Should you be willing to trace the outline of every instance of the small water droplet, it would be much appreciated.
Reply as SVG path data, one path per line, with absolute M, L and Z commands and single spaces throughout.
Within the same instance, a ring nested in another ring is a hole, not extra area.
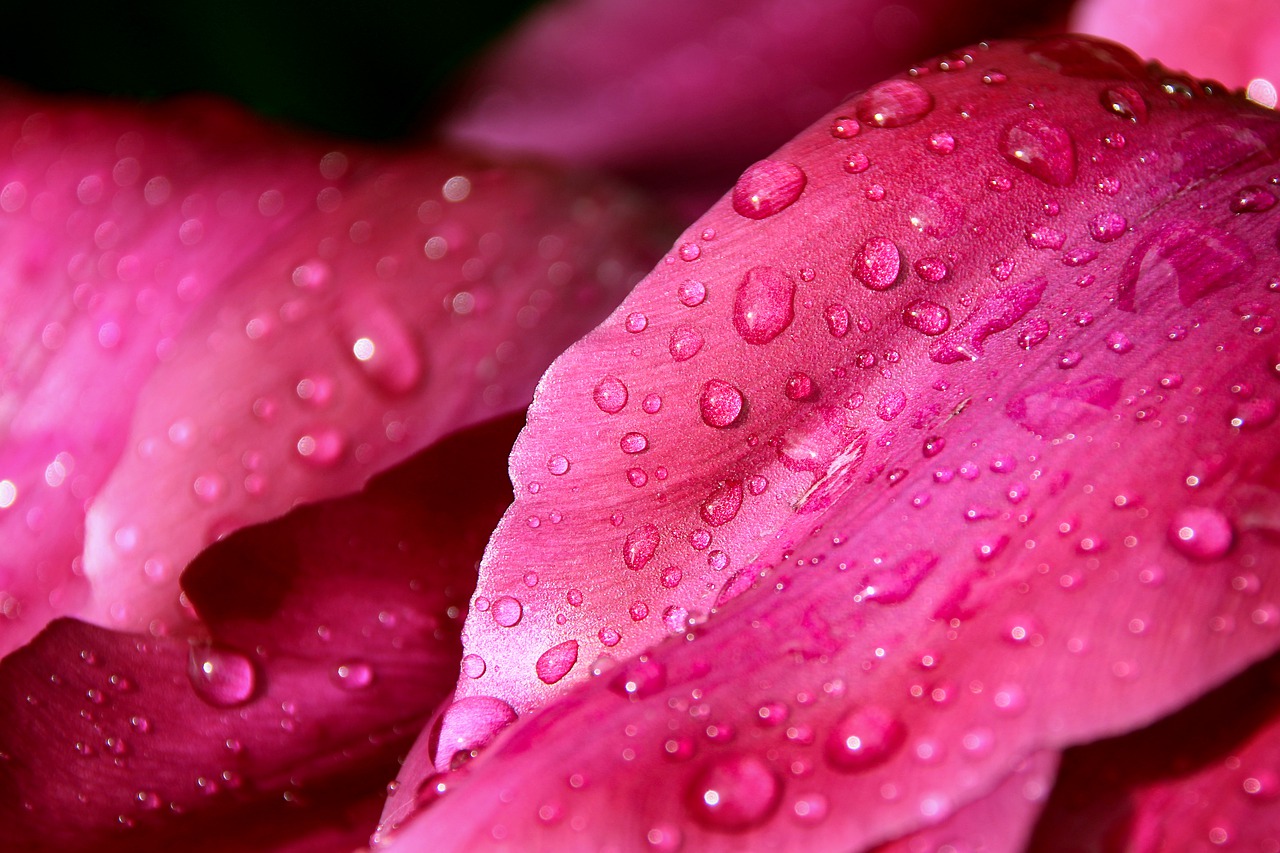
M 695 329 L 690 327 L 678 327 L 672 331 L 668 345 L 668 349 L 672 359 L 678 362 L 686 361 L 697 355 L 701 350 L 705 342 L 703 335 Z
M 745 401 L 742 392 L 733 385 L 718 379 L 711 379 L 704 384 L 701 390 L 699 401 L 699 409 L 702 419 L 707 425 L 718 428 L 728 427 L 735 423 L 741 416 Z
M 1124 216 L 1114 211 L 1108 211 L 1098 215 L 1090 222 L 1089 231 L 1091 238 L 1096 241 L 1104 243 L 1113 241 L 1124 235 L 1128 228 L 1128 222 Z
M 789 206 L 799 198 L 806 184 L 806 176 L 800 168 L 791 163 L 769 160 L 761 160 L 748 168 L 739 179 L 732 192 L 732 206 L 738 214 L 749 219 L 760 220 L 776 214 Z
M 815 391 L 812 379 L 805 373 L 797 372 L 788 377 L 785 383 L 784 392 L 789 399 L 797 401 L 809 398 Z
M 191 648 L 189 656 L 188 676 L 195 692 L 208 704 L 222 708 L 236 707 L 249 701 L 254 695 L 257 685 L 256 671 L 252 662 L 244 655 L 232 649 L 211 645 L 198 645 Z
M 550 457 L 547 462 L 547 469 L 552 475 L 559 476 L 564 475 L 570 468 L 570 462 L 565 456 L 557 454 Z
M 860 131 L 860 126 L 857 120 L 848 116 L 839 116 L 833 121 L 831 129 L 831 135 L 836 138 L 841 139 L 848 139 L 857 136 Z
M 337 428 L 325 427 L 300 436 L 296 443 L 296 451 L 304 462 L 319 467 L 331 467 L 340 461 L 346 449 L 346 439 Z
M 914 81 L 897 79 L 886 81 L 871 87 L 855 99 L 855 111 L 858 119 L 864 124 L 882 128 L 892 128 L 906 125 L 919 121 L 933 109 L 933 98 L 925 88 Z
M 606 375 L 597 383 L 592 392 L 593 400 L 599 409 L 607 414 L 615 414 L 619 412 L 625 407 L 628 397 L 628 391 L 624 383 L 619 379 L 611 375 Z
M 830 304 L 824 310 L 824 314 L 830 334 L 837 339 L 843 338 L 848 332 L 850 325 L 850 318 L 848 310 L 844 306 L 837 304 Z
M 779 776 L 762 758 L 747 754 L 723 757 L 707 764 L 692 780 L 686 792 L 686 806 L 696 822 L 711 830 L 730 832 L 739 832 L 758 826 L 768 820 L 776 810 L 782 796 L 783 786 Z
M 371 685 L 374 679 L 373 668 L 365 661 L 351 661 L 339 665 L 332 671 L 332 678 L 339 687 L 349 690 L 357 690 L 365 688 Z
M 636 432 L 628 432 L 620 440 L 620 448 L 624 453 L 631 454 L 637 454 L 643 452 L 648 449 L 648 439 L 644 434 Z
M 577 662 L 579 646 L 577 640 L 570 640 L 547 649 L 537 660 L 535 667 L 538 678 L 545 684 L 555 684 L 565 677 Z
M 513 627 L 521 621 L 523 614 L 523 605 L 519 600 L 511 596 L 502 596 L 492 601 L 490 615 L 500 627 Z
M 841 772 L 860 772 L 885 762 L 905 741 L 906 729 L 898 719 L 889 711 L 876 706 L 862 706 L 847 712 L 832 728 L 825 745 L 824 756 L 828 764 L 834 769 Z
M 925 281 L 932 283 L 940 282 L 947 278 L 949 271 L 947 264 L 942 259 L 931 257 L 926 257 L 917 260 L 913 265 L 913 269 L 918 277 Z
M 937 154 L 944 155 L 950 154 L 955 150 L 956 144 L 955 138 L 950 132 L 944 131 L 939 131 L 934 133 L 929 137 L 928 144 L 930 150 Z
M 897 282 L 901 272 L 902 256 L 896 244 L 886 238 L 874 237 L 866 241 L 861 250 L 854 258 L 853 269 L 855 276 L 867 287 L 874 290 L 886 290 Z

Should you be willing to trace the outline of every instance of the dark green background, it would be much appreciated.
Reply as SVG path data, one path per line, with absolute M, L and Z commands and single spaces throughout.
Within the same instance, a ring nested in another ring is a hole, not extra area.
M 376 0 L 296 8 L 244 0 L 213 3 L 164 0 L 59 4 L 45 0 L 24 0 L 8 4 L 0 18 L 0 75 L 42 90 L 89 92 L 148 97 L 193 91 L 222 92 L 266 115 L 342 135 L 382 139 L 405 134 L 429 114 L 434 98 L 458 66 L 535 4 L 533 0 L 477 0 L 454 2 Z

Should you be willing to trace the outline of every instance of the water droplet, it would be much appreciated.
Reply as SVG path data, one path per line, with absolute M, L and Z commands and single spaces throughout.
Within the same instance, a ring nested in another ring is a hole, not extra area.
M 634 699 L 642 699 L 656 694 L 665 689 L 667 681 L 667 673 L 665 665 L 646 656 L 642 655 L 625 665 L 621 669 L 610 681 L 609 686 L 614 693 Z
M 613 628 L 606 627 L 601 629 L 598 633 L 598 638 L 603 645 L 607 647 L 614 647 L 621 639 L 621 635 L 619 631 Z
M 1175 289 L 1182 305 L 1189 306 L 1208 295 L 1247 277 L 1253 266 L 1253 254 L 1246 242 L 1234 234 L 1189 220 L 1174 220 L 1143 237 L 1123 265 L 1118 276 L 1118 308 L 1131 313 L 1135 310 L 1140 286 L 1144 293 L 1166 293 Z
M 625 407 L 628 397 L 628 392 L 624 383 L 616 377 L 607 374 L 595 386 L 592 393 L 594 402 L 599 409 L 607 414 L 615 414 L 619 412 Z
M 1231 523 L 1222 513 L 1213 508 L 1192 506 L 1177 511 L 1172 518 L 1168 532 L 1169 540 L 1178 551 L 1196 560 L 1216 560 L 1226 555 L 1233 545 L 1234 533 Z
M 473 679 L 481 678 L 485 673 L 487 668 L 487 664 L 483 658 L 476 654 L 467 654 L 462 658 L 461 665 L 461 672 L 467 677 Z
M 835 770 L 843 772 L 861 772 L 887 760 L 904 743 L 906 731 L 901 722 L 887 710 L 874 706 L 856 707 L 846 714 L 836 723 L 827 739 L 824 750 L 824 758 Z
M 1065 128 L 1034 115 L 1010 125 L 1004 132 L 999 145 L 1000 153 L 1016 167 L 1038 179 L 1053 186 L 1066 187 L 1074 181 L 1076 173 L 1076 155 L 1074 142 Z
M 946 441 L 944 437 L 940 436 L 932 436 L 925 439 L 922 448 L 922 452 L 925 458 L 931 458 L 942 452 L 946 445 Z
M 249 701 L 254 695 L 257 685 L 255 665 L 244 655 L 229 648 L 210 645 L 198 645 L 191 648 L 189 656 L 188 676 L 197 695 L 208 704 L 222 708 L 236 707 Z
M 648 617 L 648 605 L 644 602 L 634 602 L 629 608 L 629 615 L 633 621 L 641 621 Z
M 844 166 L 845 171 L 851 174 L 859 174 L 866 171 L 870 167 L 871 163 L 869 158 L 864 152 L 854 152 L 847 157 Z
M 509 704 L 495 697 L 483 696 L 469 696 L 454 702 L 446 711 L 441 722 L 441 731 L 436 747 L 435 766 L 441 773 L 450 769 L 455 755 L 468 754 L 490 742 L 496 735 L 517 719 L 517 714 Z
M 1143 124 L 1147 121 L 1148 108 L 1144 98 L 1136 89 L 1128 86 L 1117 86 L 1104 89 L 1100 95 L 1101 105 L 1107 110 L 1121 119 L 1137 124 Z
M 938 154 L 943 155 L 951 154 L 955 149 L 956 144 L 954 136 L 950 133 L 946 131 L 932 133 L 928 141 L 928 145 L 931 151 Z
M 920 584 L 929 576 L 937 565 L 938 559 L 936 555 L 927 551 L 916 551 L 894 565 L 877 568 L 867 573 L 862 580 L 863 589 L 859 594 L 862 600 L 884 605 L 899 603 L 909 598 Z
M 577 640 L 570 640 L 547 649 L 537 660 L 535 667 L 538 678 L 547 685 L 558 683 L 575 665 L 578 657 L 579 646 Z
M 1003 286 L 980 303 L 969 316 L 945 336 L 932 351 L 930 357 L 934 361 L 945 365 L 966 359 L 974 360 L 983 354 L 983 343 L 993 334 L 1008 329 L 1039 303 L 1048 282 L 1043 278 L 1035 278 L 1015 284 Z
M 683 261 L 690 262 L 699 259 L 701 252 L 700 248 L 695 242 L 688 242 L 681 245 L 678 250 L 678 255 Z
M 677 362 L 687 361 L 697 355 L 701 350 L 705 342 L 704 337 L 697 330 L 690 327 L 678 327 L 672 331 L 669 341 L 668 347 L 671 357 Z
M 648 449 L 648 442 L 647 438 L 644 434 L 636 432 L 628 432 L 620 439 L 620 448 L 624 453 L 631 454 L 637 454 L 643 452 Z
M 557 454 L 550 457 L 547 462 L 547 469 L 552 475 L 559 476 L 563 475 L 568 472 L 570 466 L 570 462 L 565 456 Z
M 831 135 L 836 138 L 841 139 L 848 139 L 857 136 L 860 131 L 860 126 L 857 120 L 848 116 L 839 116 L 833 122 L 831 129 Z
M 770 818 L 776 810 L 782 795 L 783 787 L 781 779 L 763 759 L 754 755 L 747 754 L 724 757 L 708 764 L 695 776 L 686 792 L 686 805 L 693 819 L 707 829 L 730 832 L 743 831 L 762 824 Z
M 734 304 L 733 321 L 738 334 L 748 343 L 756 345 L 766 344 L 778 336 L 792 322 L 794 315 L 793 302 L 797 285 L 786 275 L 773 267 L 759 266 L 750 270 L 739 283 Z
M 861 123 L 883 128 L 892 128 L 911 124 L 921 119 L 930 112 L 933 106 L 933 98 L 923 86 L 910 80 L 889 80 L 871 87 L 855 99 L 855 111 Z
M 689 615 L 687 609 L 676 605 L 671 605 L 664 610 L 663 617 L 663 621 L 664 625 L 669 632 L 678 634 L 685 632 L 688 626 L 688 621 Z
M 904 309 L 902 322 L 906 326 L 929 336 L 940 335 L 950 327 L 950 312 L 946 307 L 934 302 L 925 300 L 918 300 L 911 303 Z
M 902 256 L 896 244 L 886 238 L 875 237 L 866 241 L 861 250 L 854 258 L 853 269 L 855 276 L 866 286 L 871 289 L 881 291 L 893 286 L 897 281 L 901 272 Z
M 332 671 L 332 678 L 339 687 L 349 690 L 356 690 L 365 688 L 371 685 L 374 679 L 373 669 L 368 663 L 361 661 L 351 661 L 339 665 Z
M 296 443 L 296 450 L 303 461 L 318 467 L 331 467 L 341 459 L 346 449 L 346 439 L 337 428 L 322 428 L 301 436 Z
M 848 310 L 844 306 L 837 304 L 830 304 L 824 310 L 824 314 L 830 334 L 837 339 L 843 338 L 847 334 L 850 324 L 850 318 Z
M 943 260 L 932 257 L 926 257 L 918 260 L 912 265 L 917 276 L 923 280 L 932 283 L 936 283 L 945 280 L 949 273 L 949 268 Z
M 718 428 L 728 427 L 736 422 L 741 416 L 745 401 L 741 391 L 729 383 L 716 379 L 707 381 L 702 387 L 699 402 L 700 415 L 707 425 Z
M 761 160 L 748 168 L 738 180 L 732 192 L 732 206 L 739 215 L 754 220 L 761 220 L 773 215 L 788 207 L 799 198 L 806 184 L 806 177 L 803 171 L 794 164 L 770 160 Z
M 413 390 L 421 380 L 425 371 L 423 359 L 413 333 L 397 315 L 385 307 L 379 306 L 371 310 L 360 311 L 360 320 L 350 324 L 346 330 L 345 339 L 360 368 L 374 385 L 391 395 L 403 395 Z
M 742 480 L 728 480 L 720 483 L 703 502 L 700 507 L 700 516 L 709 526 L 722 526 L 735 518 L 742 505 L 743 497 Z
M 705 301 L 706 295 L 706 289 L 704 284 L 699 281 L 690 280 L 682 283 L 679 288 L 678 297 L 681 303 L 687 307 L 695 307 L 700 305 Z
M 1108 333 L 1105 339 L 1106 346 L 1112 351 L 1118 354 L 1125 354 L 1129 352 L 1133 349 L 1133 345 L 1129 338 L 1122 332 L 1118 331 L 1113 331 Z
M 632 312 L 625 318 L 625 327 L 628 332 L 635 334 L 642 332 L 648 327 L 648 319 L 646 315 L 640 312 Z
M 1266 212 L 1276 205 L 1276 197 L 1272 192 L 1264 187 L 1253 185 L 1243 187 L 1236 191 L 1230 202 L 1230 210 L 1235 213 Z
M 787 397 L 792 400 L 799 401 L 809 398 L 814 393 L 814 385 L 811 378 L 806 373 L 798 372 L 788 377 L 785 384 L 784 391 Z
M 682 579 L 682 570 L 676 566 L 669 566 L 663 573 L 661 577 L 661 583 L 664 588 L 671 589 L 678 587 Z
M 632 530 L 624 540 L 622 554 L 624 564 L 633 571 L 640 571 L 654 555 L 661 541 L 661 535 L 656 525 L 650 523 L 639 526 Z
M 513 627 L 521 621 L 523 614 L 523 604 L 517 599 L 510 596 L 501 596 L 493 601 L 491 605 L 491 616 L 500 627 Z
M 1124 235 L 1128 227 L 1128 223 L 1125 217 L 1115 211 L 1110 211 L 1099 214 L 1090 222 L 1089 231 L 1091 238 L 1099 242 L 1105 243 L 1110 242 Z

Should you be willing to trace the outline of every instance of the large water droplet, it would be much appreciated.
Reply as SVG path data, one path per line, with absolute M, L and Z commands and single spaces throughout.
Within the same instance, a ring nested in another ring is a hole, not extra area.
M 253 663 L 244 655 L 232 649 L 210 645 L 192 646 L 189 656 L 188 676 L 197 695 L 210 705 L 224 708 L 240 706 L 253 698 L 257 685 L 256 671 Z
M 1226 555 L 1234 542 L 1234 532 L 1230 521 L 1220 512 L 1214 508 L 1193 506 L 1181 509 L 1174 514 L 1168 530 L 1169 540 L 1178 551 L 1197 560 L 1216 560 Z
M 545 684 L 554 684 L 561 680 L 573 667 L 577 662 L 579 646 L 577 640 L 570 640 L 547 649 L 537 660 L 535 667 L 538 678 Z
M 1182 305 L 1189 306 L 1211 293 L 1246 279 L 1254 263 L 1253 253 L 1245 242 L 1234 234 L 1189 220 L 1174 220 L 1143 237 L 1124 264 L 1118 276 L 1118 308 L 1134 312 L 1140 290 L 1157 295 L 1175 289 Z
M 761 266 L 752 269 L 744 277 L 737 288 L 733 316 L 734 326 L 741 337 L 750 344 L 763 345 L 773 340 L 792 322 L 794 315 L 793 302 L 796 290 L 796 284 L 781 271 L 771 267 Z
M 875 237 L 866 241 L 861 250 L 854 258 L 853 269 L 855 276 L 867 287 L 874 290 L 885 290 L 894 285 L 897 281 L 901 272 L 902 257 L 897 245 L 887 238 Z
M 678 327 L 672 331 L 668 345 L 669 352 L 674 361 L 681 362 L 691 359 L 700 352 L 705 342 L 704 336 L 695 329 L 690 327 Z
M 700 506 L 700 515 L 705 522 L 712 526 L 721 526 L 729 522 L 737 515 L 743 500 L 743 490 L 742 481 L 737 479 L 721 482 Z
M 771 216 L 788 207 L 798 199 L 806 185 L 806 176 L 800 168 L 790 163 L 768 160 L 761 160 L 750 167 L 741 175 L 732 192 L 732 206 L 737 213 L 748 218 L 758 220 Z
M 1065 128 L 1037 116 L 1032 116 L 1010 125 L 1004 132 L 999 144 L 1000 153 L 1010 162 L 1023 171 L 1053 186 L 1066 187 L 1074 181 L 1076 173 L 1076 155 L 1074 142 Z
M 773 815 L 781 798 L 783 787 L 780 777 L 761 757 L 748 754 L 724 757 L 708 764 L 694 777 L 686 792 L 686 805 L 694 820 L 708 829 L 732 832 L 747 830 L 763 823 Z
M 718 428 L 728 427 L 737 421 L 741 414 L 744 406 L 744 398 L 741 391 L 729 383 L 713 378 L 704 384 L 700 393 L 699 406 L 700 415 L 707 425 Z
M 634 529 L 629 533 L 624 541 L 622 554 L 624 563 L 631 570 L 638 571 L 644 567 L 656 552 L 661 540 L 660 532 L 655 524 L 644 524 Z
M 905 739 L 906 731 L 900 720 L 887 710 L 874 706 L 862 706 L 847 712 L 833 727 L 825 744 L 824 755 L 829 765 L 840 772 L 860 772 L 884 762 L 899 748 Z
M 494 600 L 491 605 L 491 616 L 498 625 L 504 627 L 512 627 L 519 623 L 523 615 L 523 604 L 517 599 L 510 596 L 503 596 Z
M 485 745 L 517 718 L 517 714 L 509 704 L 497 698 L 486 696 L 469 696 L 454 702 L 444 714 L 441 724 L 441 732 L 436 747 L 435 767 L 442 773 L 450 769 L 454 756 L 460 753 L 468 753 Z
M 864 124 L 884 128 L 900 127 L 916 122 L 929 113 L 933 106 L 933 98 L 923 86 L 910 80 L 889 80 L 871 87 L 856 98 L 855 107 L 857 118 Z
M 615 414 L 619 412 L 625 407 L 628 397 L 628 391 L 625 384 L 615 376 L 606 375 L 597 383 L 592 392 L 593 400 L 598 408 L 607 414 Z

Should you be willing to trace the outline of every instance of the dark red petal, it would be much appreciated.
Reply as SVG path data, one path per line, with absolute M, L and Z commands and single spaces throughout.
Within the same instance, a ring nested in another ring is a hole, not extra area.
M 1273 656 L 1178 713 L 1138 732 L 1066 751 L 1058 784 L 1036 829 L 1032 849 L 1039 851 L 1216 849 L 1267 850 L 1280 843 L 1280 663 Z
M 1107 43 L 1062 39 L 974 48 L 961 72 L 934 63 L 901 81 L 928 91 L 930 111 L 850 141 L 831 134 L 847 104 L 776 154 L 808 175 L 803 197 L 767 220 L 745 220 L 725 200 L 686 232 L 673 252 L 612 317 L 553 366 L 512 457 L 518 499 L 490 543 L 464 640 L 485 671 L 459 680 L 458 697 L 488 696 L 524 713 L 545 705 L 594 672 L 602 677 L 494 743 L 426 819 L 434 831 L 477 845 L 500 826 L 515 845 L 576 837 L 626 845 L 660 824 L 680 824 L 691 847 L 770 846 L 795 830 L 785 813 L 792 799 L 820 790 L 835 804 L 825 821 L 806 830 L 810 844 L 858 848 L 912 832 L 983 795 L 1030 753 L 1144 725 L 1277 648 L 1277 419 L 1273 307 L 1277 225 L 1266 211 L 1236 212 L 1236 188 L 1267 184 L 1280 148 L 1280 119 L 1239 99 L 1204 92 L 1170 93 L 1134 57 Z M 794 317 L 764 345 L 741 335 L 739 285 L 763 265 L 794 282 L 794 295 L 747 300 L 766 315 L 792 299 Z M 884 291 L 863 285 L 851 264 L 872 237 L 893 242 L 910 272 Z M 720 825 L 697 790 L 721 762 L 739 778 L 744 811 Z M 940 339 L 904 324 L 904 309 L 925 295 L 954 311 L 957 323 Z M 536 659 L 569 638 L 579 641 L 578 666 L 552 686 L 537 678 Z M 722 482 L 749 484 L 734 518 L 712 527 L 700 509 Z M 675 325 L 697 326 L 707 342 L 695 359 L 672 361 L 665 345 Z M 1130 122 L 1110 105 L 1118 86 L 1146 101 L 1146 123 Z M 940 281 L 912 274 L 918 258 L 941 258 L 949 270 Z M 785 391 L 796 372 L 813 377 L 817 392 L 798 401 Z M 1094 239 L 1102 213 L 1128 223 L 1121 237 Z M 621 435 L 645 434 L 643 462 L 619 450 Z M 634 813 L 599 823 L 605 801 L 635 803 Z M 520 621 L 494 618 L 504 598 L 520 601 Z M 923 102 L 894 89 L 885 114 Z M 695 279 L 706 298 L 690 309 L 679 297 Z M 855 151 L 876 166 L 851 174 L 843 167 Z M 546 826 L 535 816 L 558 803 L 565 821 Z M 613 390 L 605 407 L 592 392 L 605 378 Z M 1035 130 L 1025 139 L 1007 133 L 1032 117 Z M 1041 247 L 1046 232 L 1062 235 L 1062 249 Z M 941 156 L 932 142 L 946 134 L 955 145 Z M 441 751 L 438 768 L 466 760 Z
M 0 413 L 0 521 L 11 544 L 0 570 L 6 644 L 26 639 L 52 612 L 70 612 L 109 626 L 156 632 L 181 630 L 176 577 L 200 548 L 233 529 L 281 514 L 298 502 L 352 491 L 377 472 L 462 426 L 526 406 L 538 376 L 556 354 L 612 308 L 658 253 L 638 199 L 596 181 L 526 167 L 497 165 L 436 150 L 398 150 L 326 143 L 273 129 L 231 107 L 179 108 L 175 120 L 142 110 L 13 99 L 0 114 L 0 136 L 9 140 L 0 175 L 0 245 L 4 245 L 6 324 L 0 378 L 14 403 Z M 88 576 L 94 598 L 79 600 L 72 574 Z
M 297 509 L 280 520 L 239 532 L 201 554 L 182 577 L 186 593 L 211 634 L 204 640 L 137 637 L 65 619 L 54 622 L 30 644 L 0 661 L 0 819 L 8 849 L 131 851 L 200 842 L 216 850 L 270 848 L 333 823 L 340 839 L 351 839 L 339 817 L 363 795 L 376 795 L 397 770 L 396 760 L 453 685 L 459 653 L 459 614 L 474 584 L 474 567 L 488 532 L 511 495 L 498 449 L 509 446 L 520 420 L 508 418 L 474 428 L 378 477 L 356 495 Z M 362 810 L 366 839 L 377 814 Z

